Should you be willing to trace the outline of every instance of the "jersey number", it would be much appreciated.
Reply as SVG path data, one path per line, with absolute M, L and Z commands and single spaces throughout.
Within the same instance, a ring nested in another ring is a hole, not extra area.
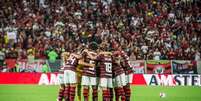
M 77 58 L 69 57 L 68 64 L 73 65 L 76 59 Z
M 94 64 L 96 62 L 92 60 L 91 61 L 90 59 L 89 64 Z M 95 67 L 91 67 L 88 69 L 92 70 L 95 70 Z
M 105 70 L 106 68 L 106 72 L 111 73 L 112 71 L 112 64 L 110 63 L 104 63 L 106 67 Z

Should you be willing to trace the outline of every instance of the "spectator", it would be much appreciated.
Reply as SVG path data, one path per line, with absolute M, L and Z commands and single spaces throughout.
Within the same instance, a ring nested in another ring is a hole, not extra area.
M 55 62 L 57 57 L 58 57 L 58 55 L 55 50 L 52 49 L 48 54 L 49 60 L 52 64 L 53 63 Z
M 161 53 L 158 49 L 157 47 L 153 54 L 154 56 L 154 58 L 152 59 L 156 60 L 160 60 L 161 54 Z
M 32 59 L 47 59 L 47 57 L 53 60 L 57 59 L 62 50 L 69 50 L 76 45 L 73 43 L 87 45 L 94 41 L 98 44 L 106 44 L 109 50 L 112 50 L 114 40 L 118 41 L 123 46 L 124 50 L 137 59 L 148 59 L 159 58 L 153 54 L 156 50 L 156 46 L 161 54 L 161 59 L 192 60 L 199 59 L 200 51 L 196 52 L 193 50 L 201 50 L 201 37 L 200 35 L 201 31 L 200 14 L 201 10 L 199 6 L 201 3 L 199 0 L 193 0 L 193 2 L 176 0 L 176 2 L 172 2 L 171 0 L 163 1 L 160 0 L 151 2 L 146 0 L 92 0 L 72 0 L 68 1 L 64 0 L 10 0 L 1 0 L 0 3 L 0 44 L 0 48 L 4 49 L 5 56 L 5 60 L 10 59 L 9 55 L 12 54 L 18 59 L 27 59 L 28 51 L 31 48 L 35 49 L 35 54 L 29 57 L 28 58 L 32 57 Z M 55 51 L 58 56 L 54 55 L 50 58 L 48 53 L 50 47 L 54 47 Z M 14 48 L 15 53 L 9 51 Z
M 44 65 L 43 63 L 42 69 L 42 73 L 46 73 L 50 72 L 48 65 L 45 63 Z
M 170 60 L 174 60 L 175 59 L 175 55 L 176 55 L 173 49 L 171 49 L 168 53 L 168 59 Z
M 199 51 L 197 49 L 195 55 L 195 60 L 198 61 L 200 61 L 201 56 Z
M 148 47 L 145 43 L 144 46 L 143 44 L 141 48 L 144 58 L 145 60 L 146 58 L 146 56 L 148 51 Z
M 28 56 L 27 55 L 28 63 L 32 64 L 33 62 L 34 64 L 35 58 L 35 54 L 34 49 L 31 48 L 27 50 Z
M 5 58 L 5 54 L 1 48 L 0 53 L 0 70 L 2 70 L 4 65 Z

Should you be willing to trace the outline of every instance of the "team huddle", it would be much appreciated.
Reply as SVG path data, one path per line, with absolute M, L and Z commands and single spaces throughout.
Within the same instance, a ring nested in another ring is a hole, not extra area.
M 88 48 L 82 49 L 79 48 L 70 52 L 66 52 L 62 53 L 62 59 L 63 61 L 62 66 L 58 75 L 59 77 L 60 87 L 57 101 L 63 101 L 63 99 L 66 101 L 74 101 L 74 100 L 76 93 L 76 88 L 77 86 L 77 91 L 78 99 L 81 101 L 81 89 L 84 97 L 84 101 L 88 101 L 89 99 L 89 92 L 92 91 L 92 101 L 98 101 L 98 88 L 102 90 L 103 97 L 103 101 L 113 101 L 113 95 L 115 95 L 115 101 L 119 101 L 120 98 L 121 100 L 122 101 L 130 101 L 131 90 L 130 89 L 130 83 L 132 79 L 132 69 L 129 65 L 128 60 L 129 59 L 125 52 L 121 50 L 121 46 L 118 46 L 115 51 L 110 52 L 106 51 L 107 49 L 102 48 L 96 49 L 92 48 L 89 46 Z M 89 90 L 91 86 L 92 90 Z

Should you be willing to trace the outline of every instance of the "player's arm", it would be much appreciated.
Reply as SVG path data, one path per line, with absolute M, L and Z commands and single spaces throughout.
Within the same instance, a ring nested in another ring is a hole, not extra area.
M 83 71 L 82 68 L 83 66 L 82 65 L 78 65 L 76 69 L 77 75 L 80 76 L 81 76 Z
M 76 57 L 78 59 L 79 59 L 83 56 L 76 54 L 72 53 L 72 55 Z
M 76 69 L 79 74 L 83 72 L 83 69 L 82 71 L 79 67 L 78 69 Z
M 110 52 L 100 52 L 99 55 L 103 54 L 104 55 L 112 55 L 112 53 Z
M 97 54 L 93 52 L 89 52 L 89 50 L 87 53 L 90 58 L 94 60 L 96 60 L 97 56 Z M 92 56 L 92 54 L 93 54 L 93 55 Z
M 85 60 L 81 59 L 80 59 L 78 63 L 79 64 L 85 66 L 91 67 L 95 67 L 95 64 L 90 64 L 83 61 Z

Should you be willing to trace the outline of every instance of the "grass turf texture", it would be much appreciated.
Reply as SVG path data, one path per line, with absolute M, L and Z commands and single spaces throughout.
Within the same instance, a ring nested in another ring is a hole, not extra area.
M 132 86 L 132 94 L 131 101 L 200 101 L 201 99 L 201 87 L 182 86 L 172 87 L 151 86 L 150 86 Z M 0 85 L 0 101 L 56 101 L 57 95 L 58 90 L 59 86 L 48 86 L 28 85 Z M 160 92 L 164 92 L 166 93 L 166 97 L 164 98 L 160 98 L 159 95 Z M 102 101 L 102 96 L 100 91 L 99 96 L 99 101 Z M 77 101 L 77 98 L 74 100 Z

